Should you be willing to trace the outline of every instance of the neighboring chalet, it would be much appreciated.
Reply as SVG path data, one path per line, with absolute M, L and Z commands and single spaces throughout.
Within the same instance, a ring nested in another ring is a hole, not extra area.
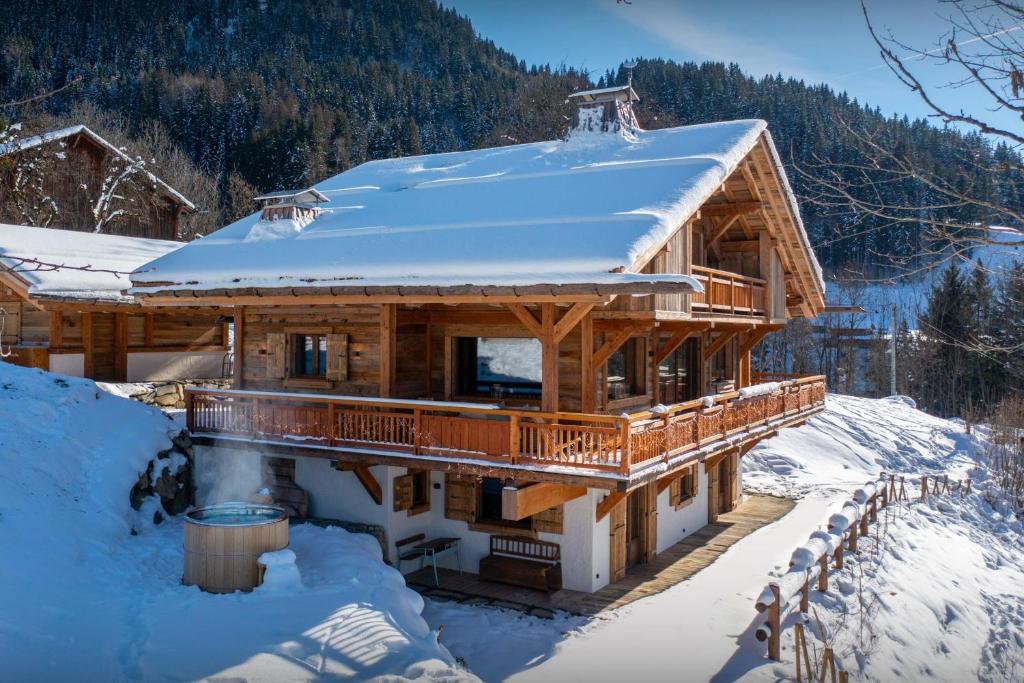
M 175 379 L 202 379 L 222 377 L 228 345 L 228 323 L 220 313 L 210 308 L 145 308 L 122 291 L 130 285 L 127 274 L 153 259 L 179 249 L 182 243 L 22 226 L 0 225 L 0 352 L 6 362 L 104 381 L 153 381 Z
M 566 140 L 366 163 L 317 185 L 315 215 L 282 218 L 281 202 L 148 264 L 132 276 L 133 290 L 146 306 L 218 306 L 232 309 L 236 336 L 235 390 L 191 390 L 186 417 L 196 443 L 199 478 L 263 457 L 278 483 L 303 488 L 315 516 L 379 525 L 387 533 L 389 558 L 405 570 L 397 543 L 417 536 L 460 538 L 462 567 L 485 578 L 528 585 L 596 591 L 735 506 L 741 497 L 740 458 L 757 442 L 823 409 L 825 389 L 822 377 L 761 377 L 751 372 L 750 351 L 759 340 L 794 316 L 812 317 L 824 308 L 822 277 L 765 121 L 751 119 L 642 132 L 634 123 L 632 89 L 615 88 L 574 95 L 577 110 Z
M 20 163 L 39 164 L 37 158 L 25 159 L 27 154 L 44 158 L 41 193 L 52 199 L 56 206 L 55 221 L 62 229 L 93 232 L 98 222 L 94 210 L 103 191 L 112 189 L 114 178 L 136 161 L 129 155 L 85 126 L 77 125 L 0 145 L 0 222 L 24 223 L 26 219 L 17 212 L 12 194 Z M 109 211 L 120 209 L 130 198 L 132 210 L 121 213 L 103 227 L 102 233 L 125 236 L 167 240 L 179 239 L 181 214 L 196 212 L 196 207 L 187 198 L 143 167 L 132 173 L 130 178 L 121 181 L 114 190 L 123 200 Z

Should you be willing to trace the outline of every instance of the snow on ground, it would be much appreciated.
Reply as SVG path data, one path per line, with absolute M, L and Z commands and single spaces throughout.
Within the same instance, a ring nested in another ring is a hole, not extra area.
M 181 427 L 157 410 L 101 391 L 91 382 L 0 363 L 0 603 L 0 681 L 216 680 L 251 681 L 418 678 L 449 681 L 474 678 L 459 669 L 420 615 L 423 599 L 406 587 L 399 573 L 381 562 L 381 549 L 373 537 L 304 525 L 291 527 L 290 549 L 296 553 L 302 584 L 289 583 L 247 594 L 216 596 L 182 585 L 182 521 L 176 518 L 154 527 L 152 505 L 137 513 L 129 505 L 129 491 L 151 458 L 169 446 Z
M 906 398 L 874 400 L 829 395 L 826 411 L 801 428 L 785 430 L 744 457 L 745 485 L 750 489 L 800 498 L 792 513 L 735 544 L 710 568 L 667 591 L 590 621 L 562 616 L 553 621 L 467 606 L 429 603 L 424 613 L 431 625 L 445 624 L 442 641 L 483 680 L 556 681 L 585 679 L 597 681 L 774 680 L 794 677 L 791 630 L 784 635 L 783 663 L 766 660 L 764 644 L 755 641 L 755 600 L 769 579 L 786 571 L 791 553 L 814 531 L 825 527 L 828 518 L 856 488 L 883 470 L 909 474 L 942 472 L 960 478 L 977 466 L 977 443 L 957 422 L 934 418 L 914 409 Z M 978 495 L 963 499 L 950 496 L 893 509 L 861 544 L 861 553 L 830 578 L 830 591 L 812 594 L 812 603 L 825 622 L 843 666 L 870 680 L 1019 680 L 1024 667 L 1024 544 L 1020 520 L 998 513 Z M 971 474 L 983 484 L 984 473 L 976 470 Z M 884 544 L 873 536 L 884 532 Z M 908 487 L 912 500 L 918 490 Z

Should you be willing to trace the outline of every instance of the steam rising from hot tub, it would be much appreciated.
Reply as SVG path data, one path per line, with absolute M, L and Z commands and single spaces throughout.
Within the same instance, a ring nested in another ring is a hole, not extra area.
M 265 482 L 271 480 L 269 468 L 265 466 L 263 458 L 247 453 L 218 448 L 214 453 L 204 459 L 201 467 L 197 468 L 196 492 L 197 504 L 206 506 L 218 504 L 227 501 L 250 501 L 263 486 Z

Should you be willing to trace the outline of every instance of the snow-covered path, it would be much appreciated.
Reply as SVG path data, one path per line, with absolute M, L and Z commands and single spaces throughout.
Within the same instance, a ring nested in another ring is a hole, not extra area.
M 815 529 L 833 508 L 841 493 L 804 497 L 789 514 L 737 543 L 709 568 L 655 597 L 641 601 L 617 611 L 614 618 L 598 623 L 566 639 L 550 659 L 538 666 L 511 677 L 511 681 L 576 681 L 579 672 L 588 672 L 589 681 L 625 681 L 640 675 L 644 681 L 679 681 L 683 670 L 687 680 L 734 680 L 748 670 L 763 663 L 756 653 L 752 628 L 736 628 L 752 624 L 754 601 L 766 582 L 766 569 L 787 565 L 792 548 L 805 540 L 809 529 Z M 470 668 L 487 680 L 493 680 L 473 668 L 471 661 Z
M 793 512 L 735 544 L 712 566 L 674 588 L 591 621 L 561 617 L 551 621 L 458 605 L 429 603 L 423 615 L 433 625 L 445 623 L 443 642 L 485 681 L 623 681 L 736 680 L 767 681 L 794 676 L 788 650 L 791 634 L 784 635 L 783 663 L 765 660 L 765 645 L 754 640 L 755 600 L 770 576 L 784 572 L 792 552 L 813 531 L 824 528 L 828 518 L 855 488 L 884 470 L 912 474 L 924 472 L 964 476 L 977 464 L 976 439 L 963 434 L 959 423 L 928 416 L 901 399 L 875 400 L 828 396 L 827 412 L 758 446 L 744 458 L 745 484 L 755 490 L 800 498 Z M 888 534 L 876 550 L 875 538 L 863 539 L 861 553 L 833 576 L 828 593 L 812 593 L 812 600 L 835 639 L 837 653 L 847 667 L 873 680 L 1018 680 L 1024 665 L 1024 537 L 1019 519 L 998 513 L 976 495 L 964 500 L 949 497 L 904 508 L 883 527 Z M 858 581 L 868 584 L 865 628 L 861 630 Z

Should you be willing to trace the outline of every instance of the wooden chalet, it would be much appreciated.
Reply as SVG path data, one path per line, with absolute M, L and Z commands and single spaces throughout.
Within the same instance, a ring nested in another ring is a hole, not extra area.
M 754 119 L 642 132 L 631 115 L 633 97 L 613 89 L 577 96 L 573 126 L 566 140 L 366 163 L 316 186 L 326 200 L 312 221 L 267 220 L 256 214 L 154 261 L 133 276 L 133 292 L 148 306 L 217 306 L 233 312 L 237 350 L 233 390 L 192 390 L 187 410 L 200 472 L 265 459 L 276 477 L 307 491 L 311 515 L 381 525 L 388 536 L 391 559 L 400 564 L 395 542 L 420 535 L 460 539 L 463 568 L 527 586 L 552 580 L 542 565 L 558 563 L 561 586 L 594 592 L 732 508 L 741 496 L 740 459 L 755 443 L 822 410 L 826 388 L 821 377 L 760 376 L 751 371 L 750 349 L 793 316 L 813 316 L 824 307 L 822 278 L 765 122 Z
M 60 228 L 68 230 L 93 231 L 96 224 L 93 208 L 108 176 L 132 161 L 128 154 L 83 125 L 77 125 L 0 145 L 0 221 L 21 222 L 22 217 L 13 205 L 12 190 L 20 161 L 28 155 L 43 155 L 49 160 L 42 181 L 42 193 L 57 203 Z M 105 227 L 104 233 L 125 236 L 169 240 L 180 239 L 180 215 L 197 211 L 196 206 L 182 194 L 154 175 L 142 170 L 132 181 L 120 187 L 119 194 L 129 196 L 140 209 L 119 216 Z
M 149 381 L 177 379 L 204 379 L 221 377 L 229 348 L 228 325 L 221 312 L 209 307 L 145 308 L 121 291 L 129 286 L 128 274 L 154 258 L 180 248 L 182 243 L 22 226 L 0 225 L 0 351 L 5 362 L 104 381 Z

